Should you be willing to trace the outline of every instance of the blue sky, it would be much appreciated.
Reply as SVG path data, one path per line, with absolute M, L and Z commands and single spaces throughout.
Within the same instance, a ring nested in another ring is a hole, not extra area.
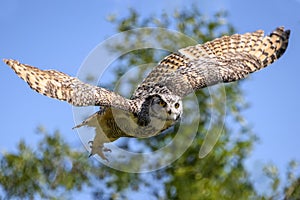
M 80 66 L 91 50 L 102 41 L 116 33 L 111 24 L 106 21 L 106 16 L 112 13 L 122 16 L 127 15 L 129 6 L 135 8 L 146 15 L 159 12 L 163 9 L 167 11 L 195 2 L 204 13 L 210 13 L 221 9 L 226 9 L 230 15 L 228 19 L 236 28 L 239 33 L 263 29 L 268 33 L 278 26 L 283 25 L 292 31 L 289 47 L 285 55 L 270 67 L 252 75 L 243 85 L 246 100 L 250 103 L 251 107 L 244 113 L 245 117 L 252 126 L 254 131 L 260 139 L 247 163 L 249 169 L 255 171 L 256 167 L 264 163 L 272 162 L 282 170 L 286 168 L 288 162 L 292 159 L 300 160 L 299 148 L 300 144 L 300 130 L 299 125 L 300 97 L 298 75 L 300 71 L 298 61 L 300 49 L 300 0 L 281 0 L 263 1 L 259 0 L 245 1 L 232 0 L 220 1 L 215 0 L 211 1 L 160 1 L 156 0 L 149 2 L 122 0 L 100 1 L 92 0 L 87 3 L 83 1 L 59 0 L 48 1 L 28 0 L 0 0 L 0 25 L 1 29 L 0 46 L 0 58 L 14 58 L 26 63 L 46 69 L 53 68 L 75 76 Z M 71 106 L 66 103 L 48 98 L 34 92 L 5 65 L 0 63 L 0 89 L 2 93 L 0 102 L 2 106 L 0 151 L 14 151 L 20 139 L 24 139 L 33 146 L 39 137 L 34 131 L 38 125 L 45 125 L 49 132 L 59 129 L 66 139 L 77 148 L 80 142 L 76 133 L 70 129 L 74 126 Z

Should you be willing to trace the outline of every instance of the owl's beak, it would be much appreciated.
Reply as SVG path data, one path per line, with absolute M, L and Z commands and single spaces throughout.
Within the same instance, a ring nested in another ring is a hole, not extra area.
M 180 115 L 173 114 L 169 114 L 169 117 L 168 118 L 173 120 L 176 121 L 180 118 Z

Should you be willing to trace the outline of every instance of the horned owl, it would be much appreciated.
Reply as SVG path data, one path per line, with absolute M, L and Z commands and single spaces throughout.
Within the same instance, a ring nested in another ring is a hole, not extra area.
M 206 43 L 180 49 L 176 52 L 169 55 L 162 60 L 158 64 L 137 88 L 130 99 L 126 99 L 118 94 L 101 87 L 90 85 L 82 82 L 78 79 L 61 72 L 53 70 L 41 70 L 30 65 L 22 64 L 15 60 L 10 60 L 4 59 L 4 62 L 12 68 L 18 76 L 27 82 L 32 89 L 46 96 L 65 101 L 75 106 L 100 106 L 101 109 L 80 124 L 74 127 L 88 126 L 96 128 L 96 134 L 94 139 L 91 143 L 91 155 L 97 154 L 104 159 L 107 159 L 102 151 L 111 151 L 104 147 L 104 143 L 111 142 L 121 137 L 148 137 L 156 135 L 175 124 L 180 118 L 182 114 L 182 98 L 196 90 L 222 82 L 231 82 L 243 79 L 251 73 L 259 70 L 267 66 L 283 55 L 288 45 L 290 30 L 284 30 L 284 27 L 278 27 L 269 35 L 265 36 L 264 31 L 260 30 L 251 33 L 239 34 L 235 34 L 231 36 L 225 36 Z

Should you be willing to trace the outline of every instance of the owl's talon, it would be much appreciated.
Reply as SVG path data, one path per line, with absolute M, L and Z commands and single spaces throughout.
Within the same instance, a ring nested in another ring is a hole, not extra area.
M 106 156 L 105 156 L 103 152 L 109 152 L 105 149 L 106 150 L 102 149 L 100 150 L 95 154 L 98 154 L 101 158 L 107 162 L 109 162 L 109 161 Z M 110 149 L 109 148 L 109 150 L 110 150 Z
M 105 155 L 104 155 L 102 151 L 99 152 L 94 154 L 92 153 L 89 154 L 89 158 L 94 155 L 97 154 L 104 160 L 107 162 L 109 162 L 109 161 Z M 100 152 L 101 152 L 101 153 L 100 154 Z
M 88 144 L 90 144 L 91 152 L 89 155 L 89 157 L 93 156 L 93 155 L 97 154 L 104 160 L 108 162 L 109 162 L 109 161 L 106 156 L 105 156 L 103 152 L 112 152 L 111 149 L 104 147 L 103 145 L 98 147 L 99 148 L 93 148 L 93 141 L 89 141 Z
M 103 150 L 105 152 L 112 152 L 112 150 L 106 147 L 103 147 L 102 151 Z
M 93 141 L 89 141 L 88 143 L 90 148 L 92 149 L 93 145 Z M 90 157 L 90 156 L 89 155 L 89 157 Z

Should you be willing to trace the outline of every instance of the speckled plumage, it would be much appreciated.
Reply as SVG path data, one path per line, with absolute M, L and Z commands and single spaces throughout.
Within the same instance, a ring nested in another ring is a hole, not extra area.
M 235 34 L 231 36 L 225 36 L 206 43 L 188 47 L 179 50 L 164 58 L 151 72 L 138 87 L 129 100 L 113 92 L 100 87 L 90 85 L 82 82 L 78 79 L 54 70 L 42 70 L 28 65 L 22 64 L 15 60 L 10 60 L 4 59 L 4 62 L 12 68 L 18 76 L 27 82 L 32 89 L 46 96 L 65 101 L 75 106 L 102 106 L 101 110 L 90 117 L 82 123 L 76 126 L 75 129 L 86 125 L 96 128 L 96 135 L 93 142 L 91 142 L 91 155 L 97 154 L 106 160 L 102 150 L 108 151 L 102 144 L 113 141 L 121 137 L 149 137 L 160 133 L 174 124 L 180 117 L 182 113 L 182 98 L 195 90 L 222 82 L 230 82 L 239 80 L 245 78 L 249 74 L 267 66 L 283 55 L 288 45 L 290 31 L 280 27 L 267 36 L 264 36 L 262 29 L 252 33 L 240 34 Z

